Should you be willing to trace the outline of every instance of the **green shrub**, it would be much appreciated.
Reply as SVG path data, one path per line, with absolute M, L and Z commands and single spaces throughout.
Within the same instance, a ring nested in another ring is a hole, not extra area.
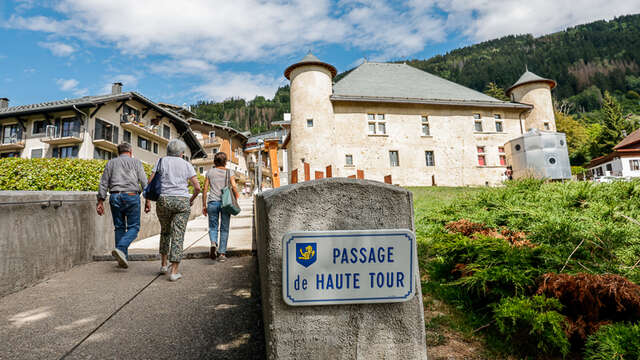
M 616 323 L 617 324 L 606 325 L 601 327 L 598 332 L 588 337 L 585 349 L 585 360 L 600 360 L 623 359 L 640 359 L 640 324 L 636 324 Z
M 564 316 L 559 313 L 562 309 L 562 304 L 556 299 L 537 295 L 531 298 L 521 297 L 504 298 L 495 306 L 494 315 L 498 330 L 512 345 L 514 350 L 522 354 L 535 354 L 539 352 L 546 354 L 559 354 L 566 356 L 570 349 L 570 344 L 565 331 L 566 324 Z
M 18 190 L 41 191 L 45 190 L 62 191 L 97 191 L 100 180 L 106 161 L 102 160 L 60 159 L 52 159 L 48 158 L 38 159 L 5 158 L 0 160 L 0 190 Z M 144 164 L 147 175 L 151 174 L 151 165 Z

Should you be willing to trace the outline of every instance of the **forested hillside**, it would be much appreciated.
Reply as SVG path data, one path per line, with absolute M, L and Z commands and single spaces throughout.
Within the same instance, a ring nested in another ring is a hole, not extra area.
M 233 127 L 242 131 L 250 131 L 257 134 L 270 128 L 270 122 L 282 119 L 283 114 L 290 111 L 289 96 L 289 85 L 278 89 L 272 99 L 266 99 L 261 96 L 256 96 L 253 100 L 247 101 L 240 98 L 231 98 L 221 102 L 209 101 L 210 102 L 201 101 L 191 107 L 196 114 L 199 119 L 222 124 L 228 121 L 229 126 Z
M 525 66 L 538 75 L 556 80 L 558 85 L 553 94 L 558 110 L 558 129 L 568 133 L 573 165 L 583 165 L 594 157 L 602 155 L 610 150 L 610 145 L 602 146 L 601 142 L 606 140 L 607 144 L 617 141 L 626 133 L 640 126 L 640 98 L 640 14 L 620 17 L 610 21 L 599 21 L 570 28 L 566 30 L 536 38 L 531 35 L 512 35 L 463 48 L 425 60 L 406 60 L 407 64 L 497 97 L 503 97 L 505 89 L 514 83 L 525 70 Z M 268 129 L 270 122 L 282 119 L 282 113 L 289 111 L 289 87 L 278 88 L 273 100 L 257 97 L 250 101 L 232 99 L 221 102 L 202 102 L 193 107 L 200 118 L 214 122 L 231 121 L 229 125 L 254 132 Z M 617 126 L 607 139 L 603 139 L 603 128 Z M 606 118 L 619 115 L 620 119 Z M 344 72 L 335 78 L 342 79 Z

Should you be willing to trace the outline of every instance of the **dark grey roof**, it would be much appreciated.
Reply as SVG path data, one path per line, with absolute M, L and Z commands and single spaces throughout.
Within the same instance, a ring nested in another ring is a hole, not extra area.
M 113 101 L 130 100 L 135 100 L 145 104 L 167 117 L 177 129 L 191 150 L 192 158 L 206 157 L 206 153 L 193 133 L 190 128 L 189 123 L 176 113 L 161 106 L 137 92 L 126 92 L 122 93 L 93 96 L 87 96 L 79 98 L 46 102 L 34 104 L 22 105 L 0 109 L 0 118 L 24 116 L 33 114 L 71 110 L 75 107 L 82 108 L 95 107 L 95 106 Z
M 79 98 L 59 100 L 33 104 L 22 105 L 5 108 L 0 108 L 0 116 L 3 117 L 24 115 L 44 111 L 51 111 L 64 110 L 74 106 L 92 106 L 96 104 L 123 99 L 130 97 L 132 93 L 126 93 L 92 96 L 87 96 Z
M 552 90 L 556 86 L 556 82 L 554 80 L 543 78 L 527 70 L 521 76 L 510 88 L 506 90 L 507 96 L 511 90 L 518 86 L 529 83 L 538 82 L 545 82 L 549 83 Z
M 352 71 L 333 86 L 332 100 L 386 102 L 409 103 L 421 103 L 443 105 L 466 105 L 496 107 L 531 108 L 527 105 L 507 102 L 499 100 L 482 93 L 405 64 L 400 64 L 365 62 Z
M 301 60 L 297 63 L 293 64 L 286 68 L 284 74 L 287 79 L 290 79 L 290 73 L 296 68 L 300 66 L 309 65 L 317 65 L 322 66 L 328 69 L 332 73 L 332 77 L 336 77 L 337 71 L 335 67 L 327 63 L 323 62 L 310 52 Z

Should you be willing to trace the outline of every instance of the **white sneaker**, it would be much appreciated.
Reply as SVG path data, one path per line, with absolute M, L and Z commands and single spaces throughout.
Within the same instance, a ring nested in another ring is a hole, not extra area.
M 170 281 L 174 282 L 180 279 L 181 277 L 182 279 L 182 275 L 179 273 L 175 273 L 177 274 L 171 274 L 169 278 Z
M 166 266 L 161 266 L 160 273 L 161 274 L 166 274 L 168 271 L 169 267 L 168 265 Z
M 113 257 L 114 256 L 118 263 L 120 267 L 124 268 L 128 268 L 128 262 L 124 253 L 118 249 L 114 249 L 112 252 Z

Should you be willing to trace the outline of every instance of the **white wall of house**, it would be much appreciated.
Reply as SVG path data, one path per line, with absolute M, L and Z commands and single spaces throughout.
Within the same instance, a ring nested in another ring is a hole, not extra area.
M 629 156 L 625 157 L 617 157 L 609 161 L 587 169 L 592 172 L 593 176 L 640 177 L 640 156 Z
M 34 134 L 34 124 L 45 119 L 44 114 L 39 114 L 21 117 L 25 120 L 26 126 L 24 148 L 19 150 L 21 158 L 30 158 L 41 150 L 43 158 L 49 158 L 53 156 L 53 149 L 68 146 L 78 146 L 77 158 L 86 159 L 95 159 L 95 148 L 111 153 L 111 156 L 117 156 L 116 145 L 123 142 L 125 131 L 129 131 L 131 135 L 132 154 L 136 158 L 149 164 L 154 164 L 160 156 L 165 156 L 168 140 L 162 137 L 162 129 L 168 125 L 171 139 L 177 138 L 179 134 L 175 127 L 166 117 L 161 119 L 158 126 L 160 136 L 155 138 L 143 129 L 128 130 L 122 127 L 120 120 L 121 119 L 122 109 L 115 111 L 121 103 L 114 102 L 103 105 L 91 119 L 87 115 L 81 128 L 82 139 L 80 143 L 53 145 L 43 142 L 46 137 L 46 133 Z M 96 119 L 109 123 L 114 127 L 118 128 L 118 140 L 107 146 L 100 143 L 96 137 Z M 73 110 L 51 114 L 56 118 L 61 119 L 78 116 Z M 143 124 L 150 124 L 151 119 L 155 118 L 159 115 L 153 110 L 149 110 L 146 115 L 140 119 Z M 142 116 L 146 106 L 135 101 L 127 101 L 127 105 L 139 111 Z M 140 147 L 138 141 L 139 137 L 149 140 L 150 144 L 150 150 Z M 19 123 L 15 119 L 10 118 L 0 120 L 1 126 Z M 94 109 L 85 110 L 90 116 Z M 191 156 L 190 150 L 187 148 L 187 156 Z M 0 150 L 0 153 L 11 152 L 7 150 Z M 157 153 L 155 149 L 155 143 L 157 147 Z

